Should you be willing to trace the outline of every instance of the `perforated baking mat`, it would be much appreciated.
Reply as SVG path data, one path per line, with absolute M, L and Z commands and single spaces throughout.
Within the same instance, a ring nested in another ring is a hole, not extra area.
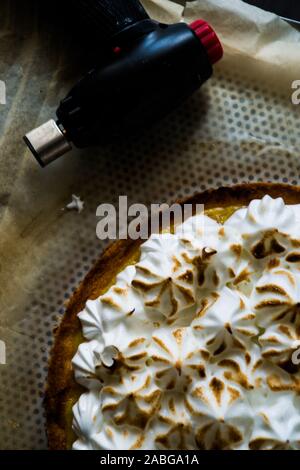
M 69 86 L 76 78 L 78 71 L 70 57 L 71 45 L 63 46 L 38 22 L 38 11 L 16 11 L 14 1 L 2 1 L 0 9 L 0 78 L 6 82 L 6 105 L 1 105 L 0 129 L 2 134 L 0 160 L 1 180 L 0 199 L 1 229 L 0 290 L 0 339 L 6 343 L 6 365 L 0 365 L 0 449 L 42 449 L 47 447 L 42 404 L 49 352 L 53 342 L 53 329 L 63 315 L 65 302 L 100 254 L 105 244 L 96 238 L 96 207 L 103 202 L 118 203 L 118 195 L 128 195 L 129 202 L 152 203 L 170 202 L 212 187 L 250 181 L 271 181 L 299 184 L 299 163 L 300 109 L 291 103 L 291 81 L 300 78 L 299 33 L 271 14 L 262 12 L 239 1 L 208 0 L 188 3 L 184 15 L 186 21 L 200 17 L 210 21 L 220 35 L 225 47 L 225 59 L 215 70 L 214 77 L 183 106 L 144 135 L 133 140 L 83 152 L 75 151 L 45 170 L 40 169 L 25 150 L 20 138 L 28 129 L 52 116 L 59 98 L 63 97 Z M 166 21 L 181 20 L 183 7 L 177 2 L 147 0 L 144 4 L 156 18 Z M 86 203 L 80 214 L 63 210 L 74 192 Z

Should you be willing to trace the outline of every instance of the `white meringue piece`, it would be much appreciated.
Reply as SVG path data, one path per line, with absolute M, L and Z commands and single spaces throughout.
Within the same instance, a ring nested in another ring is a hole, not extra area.
M 73 445 L 73 450 L 95 450 L 95 448 L 92 437 L 95 434 L 101 431 L 103 422 L 98 393 L 94 391 L 90 391 L 81 395 L 77 403 L 73 407 L 73 429 L 78 438 Z
M 78 212 L 79 214 L 84 208 L 84 201 L 81 200 L 80 196 L 76 196 L 74 193 L 72 196 L 72 201 L 66 205 L 66 209 L 72 211 L 70 210 L 74 210 Z
M 72 365 L 74 369 L 74 373 L 76 381 L 81 385 L 86 388 L 92 390 L 94 389 L 99 390 L 101 389 L 103 383 L 101 377 L 97 377 L 96 362 L 97 352 L 99 356 L 102 352 L 104 345 L 94 340 L 93 341 L 85 342 L 80 344 L 76 354 L 72 360 Z
M 86 339 L 91 340 L 97 337 L 101 340 L 103 328 L 102 324 L 101 311 L 101 304 L 98 298 L 97 300 L 88 300 L 83 311 L 78 314 L 78 316 L 81 322 L 83 335 Z
M 112 345 L 107 345 L 99 355 L 99 360 L 100 364 L 107 368 L 112 368 L 119 357 L 120 352 L 116 347 Z

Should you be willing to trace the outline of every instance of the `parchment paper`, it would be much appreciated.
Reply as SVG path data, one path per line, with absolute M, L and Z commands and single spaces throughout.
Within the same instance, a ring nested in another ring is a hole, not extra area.
M 49 350 L 53 340 L 52 330 L 63 314 L 65 301 L 102 251 L 104 244 L 96 238 L 96 207 L 103 202 L 117 203 L 119 195 L 128 195 L 129 202 L 151 203 L 171 201 L 210 187 L 246 181 L 260 180 L 299 183 L 299 151 L 300 115 L 298 107 L 291 103 L 291 82 L 300 78 L 300 33 L 276 16 L 236 0 L 204 0 L 184 3 L 161 0 L 144 0 L 144 5 L 153 17 L 164 22 L 189 21 L 201 17 L 210 22 L 220 36 L 225 49 L 224 60 L 215 67 L 214 77 L 184 105 L 169 117 L 133 141 L 82 151 L 75 150 L 45 169 L 40 169 L 23 144 L 22 137 L 27 131 L 53 116 L 59 101 L 82 73 L 81 64 L 82 55 L 70 42 L 58 40 L 54 33 L 55 27 L 40 19 L 40 13 L 34 2 L 16 6 L 16 1 L 2 0 L 0 9 L 0 79 L 6 82 L 7 104 L 0 107 L 0 340 L 6 341 L 7 365 L 0 365 L 0 449 L 46 448 L 42 402 Z M 62 210 L 70 200 L 73 193 L 85 200 L 85 210 L 79 214 Z

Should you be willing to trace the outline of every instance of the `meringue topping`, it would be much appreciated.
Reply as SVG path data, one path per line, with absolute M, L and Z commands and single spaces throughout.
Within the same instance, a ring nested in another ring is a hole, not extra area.
M 116 277 L 115 284 L 96 300 L 89 300 L 79 316 L 85 341 L 80 345 L 72 363 L 76 381 L 86 389 L 73 409 L 73 428 L 77 436 L 73 449 L 272 449 L 300 447 L 300 367 L 291 360 L 300 346 L 300 206 L 287 206 L 281 198 L 276 199 L 266 196 L 260 200 L 253 200 L 248 207 L 239 209 L 222 225 L 203 214 L 190 218 L 172 234 L 154 234 L 141 247 L 140 260 L 134 265 L 128 266 Z
M 256 412 L 252 434 L 250 441 L 250 448 L 256 450 L 262 449 L 265 450 L 300 450 L 300 427 L 299 404 L 296 399 L 287 392 L 273 392 L 268 390 L 264 396 L 255 396 L 253 401 Z

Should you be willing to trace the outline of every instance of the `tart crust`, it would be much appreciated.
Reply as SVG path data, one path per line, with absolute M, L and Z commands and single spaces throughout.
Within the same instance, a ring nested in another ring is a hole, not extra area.
M 82 311 L 88 299 L 95 299 L 108 290 L 113 283 L 116 275 L 128 265 L 137 261 L 139 257 L 139 248 L 143 241 L 128 239 L 114 242 L 107 248 L 76 290 L 69 301 L 65 313 L 59 326 L 55 331 L 55 341 L 50 356 L 48 378 L 44 402 L 46 411 L 47 431 L 49 449 L 56 450 L 63 450 L 70 449 L 75 438 L 72 429 L 72 407 L 85 390 L 75 382 L 72 369 L 71 361 L 77 350 L 79 344 L 84 340 L 81 333 L 81 326 L 77 314 Z M 248 205 L 252 199 L 260 199 L 268 193 L 271 197 L 282 197 L 287 204 L 295 204 L 300 203 L 300 188 L 284 184 L 262 183 L 251 183 L 209 190 L 189 198 L 179 204 L 205 204 L 205 211 L 220 208 L 220 215 L 224 214 L 226 208 L 235 210 L 240 207 Z M 219 218 L 217 210 L 214 218 Z

